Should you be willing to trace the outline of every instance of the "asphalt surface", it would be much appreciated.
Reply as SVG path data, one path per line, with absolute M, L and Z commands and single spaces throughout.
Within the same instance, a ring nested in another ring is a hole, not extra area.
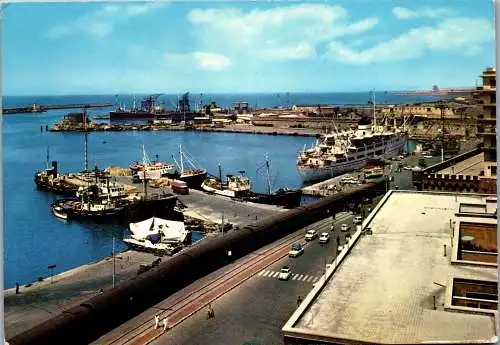
M 333 223 L 335 230 L 331 233 L 332 218 L 321 221 L 303 229 L 304 235 L 309 228 L 318 231 L 318 237 L 304 246 L 304 254 L 296 258 L 285 257 L 271 265 L 212 303 L 212 307 L 215 313 L 215 318 L 207 321 L 205 310 L 200 311 L 167 332 L 150 344 L 254 344 L 283 344 L 281 328 L 296 309 L 298 296 L 304 298 L 313 287 L 313 283 L 320 279 L 325 270 L 325 263 L 333 261 L 336 256 L 336 241 L 337 235 L 343 245 L 346 233 L 340 231 L 341 224 L 345 223 L 351 225 L 351 234 L 355 229 L 352 223 L 353 214 L 339 213 Z M 279 281 L 276 274 L 284 266 L 289 266 L 292 271 L 291 279 L 285 281 Z M 318 240 L 320 232 L 326 232 L 330 234 L 330 241 L 326 244 L 320 244 Z M 300 242 L 305 243 L 304 239 Z

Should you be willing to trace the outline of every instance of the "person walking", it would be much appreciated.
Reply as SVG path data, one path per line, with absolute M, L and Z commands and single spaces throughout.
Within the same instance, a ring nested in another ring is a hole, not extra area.
M 159 324 L 159 315 L 155 315 L 154 319 L 155 321 L 155 329 L 157 329 Z
M 208 306 L 208 308 L 207 319 L 214 318 L 215 318 L 215 314 L 213 309 L 212 308 L 210 303 Z
M 163 334 L 167 329 L 168 320 L 166 316 L 163 320 Z
M 297 301 L 297 307 L 301 307 L 300 306 L 302 302 L 302 300 L 301 296 L 298 296 Z
M 20 283 L 16 282 L 16 286 L 15 293 L 18 294 L 19 294 L 19 284 Z

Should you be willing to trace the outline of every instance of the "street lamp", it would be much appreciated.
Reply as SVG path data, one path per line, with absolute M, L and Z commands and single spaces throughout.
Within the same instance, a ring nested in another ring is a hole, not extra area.
M 48 266 L 48 269 L 51 270 L 51 285 L 53 282 L 53 274 L 54 270 L 56 267 L 55 263 L 54 265 L 52 265 Z

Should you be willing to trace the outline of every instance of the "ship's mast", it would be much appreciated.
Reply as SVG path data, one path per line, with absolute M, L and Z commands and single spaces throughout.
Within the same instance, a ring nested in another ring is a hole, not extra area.
M 220 185 L 220 189 L 222 189 L 222 176 L 221 167 L 221 163 L 218 164 L 219 173 Z
M 183 157 L 182 148 L 182 144 L 180 144 L 179 147 L 180 157 L 181 173 L 181 175 L 184 171 L 183 166 Z
M 48 169 L 49 165 L 50 157 L 49 146 L 47 146 L 46 159 L 46 169 Z
M 268 156 L 267 152 L 265 156 L 266 162 L 267 179 L 268 185 L 268 193 L 270 196 L 272 189 L 270 179 L 270 169 L 268 157 Z
M 88 172 L 88 141 L 87 122 L 87 111 L 85 107 L 84 109 L 83 115 L 84 125 L 84 171 L 87 172 Z

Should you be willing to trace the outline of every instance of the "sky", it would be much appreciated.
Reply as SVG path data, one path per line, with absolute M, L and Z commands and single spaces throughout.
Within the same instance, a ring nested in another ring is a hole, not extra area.
M 375 90 L 402 90 L 431 89 L 434 84 L 443 87 L 460 87 L 473 86 L 478 82 L 481 71 L 495 63 L 494 7 L 491 0 L 423 0 L 419 1 L 379 0 L 246 2 L 233 0 L 227 1 L 60 3 L 11 3 L 2 10 L 2 94 L 7 95 L 32 95 L 170 93 L 190 92 L 197 93 L 292 92 L 345 92 Z

